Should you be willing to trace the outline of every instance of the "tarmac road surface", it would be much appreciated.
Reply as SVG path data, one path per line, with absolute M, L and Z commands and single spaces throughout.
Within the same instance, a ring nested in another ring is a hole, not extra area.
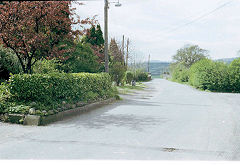
M 146 160 L 240 160 L 240 94 L 219 93 L 203 92 L 186 85 L 176 83 L 161 79 L 155 79 L 146 83 L 147 87 L 145 90 L 137 91 L 130 95 L 123 95 L 123 100 L 100 108 L 69 119 L 45 126 L 26 126 L 4 123 L 0 123 L 0 159 L 83 159 Z

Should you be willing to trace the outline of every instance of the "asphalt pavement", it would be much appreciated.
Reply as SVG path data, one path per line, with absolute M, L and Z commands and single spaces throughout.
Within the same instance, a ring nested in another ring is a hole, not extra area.
M 45 126 L 25 126 L 0 122 L 0 159 L 82 159 L 87 160 L 91 159 L 112 160 L 240 160 L 240 94 L 220 93 L 216 93 L 200 91 L 189 86 L 176 83 L 161 79 L 154 79 L 153 81 L 145 83 L 148 86 L 143 90 L 139 90 L 127 95 L 122 95 L 123 100 L 80 115 L 75 117 L 71 118 Z

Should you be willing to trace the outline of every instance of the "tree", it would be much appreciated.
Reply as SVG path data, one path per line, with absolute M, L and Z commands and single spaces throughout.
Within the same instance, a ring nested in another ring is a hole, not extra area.
M 82 38 L 82 42 L 91 44 L 91 48 L 93 49 L 95 55 L 99 57 L 98 60 L 99 64 L 100 63 L 104 62 L 104 49 L 103 51 L 104 46 L 104 42 L 103 33 L 101 29 L 101 27 L 98 23 L 98 25 L 91 25 L 93 26 L 89 29 L 87 31 L 86 35 Z
M 188 68 L 192 67 L 191 66 L 191 65 L 200 60 L 208 57 L 208 51 L 201 48 L 197 45 L 185 45 L 184 47 L 178 50 L 177 49 L 177 54 L 173 56 L 173 59 L 175 64 L 181 64 Z
M 4 45 L 4 46 L 12 49 L 15 53 L 18 58 L 24 73 L 32 73 L 32 67 L 39 59 L 46 58 L 51 58 L 55 57 L 62 60 L 66 59 L 68 57 L 63 57 L 65 53 L 70 51 L 70 49 L 63 48 L 65 47 L 63 40 L 73 41 L 75 35 L 80 33 L 80 30 L 71 30 L 71 25 L 76 24 L 86 24 L 90 22 L 89 19 L 79 21 L 81 20 L 74 21 L 73 17 L 74 13 L 74 9 L 70 9 L 71 2 L 69 1 L 5 1 L 4 4 L 0 4 L 0 15 L 1 19 L 0 24 L 0 40 Z
M 83 43 L 78 41 L 76 44 L 76 46 L 75 50 L 72 54 L 67 60 L 63 62 L 63 70 L 66 72 L 77 73 L 81 72 L 85 72 L 94 73 L 99 72 L 100 65 L 97 60 L 98 60 L 98 57 L 96 56 L 91 48 L 90 44 L 86 43 Z
M 111 75 L 113 80 L 116 82 L 117 86 L 119 86 L 123 79 L 125 75 L 126 70 L 127 70 L 125 65 L 124 64 L 124 58 L 122 53 L 115 39 L 111 39 L 109 50 L 110 58 L 110 75 Z

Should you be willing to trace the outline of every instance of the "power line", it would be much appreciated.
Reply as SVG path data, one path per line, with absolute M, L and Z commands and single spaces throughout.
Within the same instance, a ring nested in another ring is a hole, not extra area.
M 226 6 L 233 2 L 235 0 L 232 0 L 230 1 L 218 6 L 218 7 L 214 9 L 209 12 L 205 13 L 191 21 L 177 27 L 167 32 L 169 33 L 173 32 L 181 28 L 189 25 L 194 23 L 199 20 L 212 14 L 218 10 L 225 7 Z

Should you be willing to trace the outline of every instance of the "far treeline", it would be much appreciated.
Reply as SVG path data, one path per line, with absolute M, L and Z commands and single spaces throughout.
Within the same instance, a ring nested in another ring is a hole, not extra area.
M 235 92 L 240 93 L 240 58 L 237 58 L 229 64 L 223 62 L 211 60 L 209 56 L 209 51 L 201 48 L 197 45 L 186 45 L 177 51 L 176 55 L 173 56 L 174 63 L 171 64 L 170 69 L 171 69 L 172 81 L 189 84 L 199 89 L 212 91 L 219 92 Z

